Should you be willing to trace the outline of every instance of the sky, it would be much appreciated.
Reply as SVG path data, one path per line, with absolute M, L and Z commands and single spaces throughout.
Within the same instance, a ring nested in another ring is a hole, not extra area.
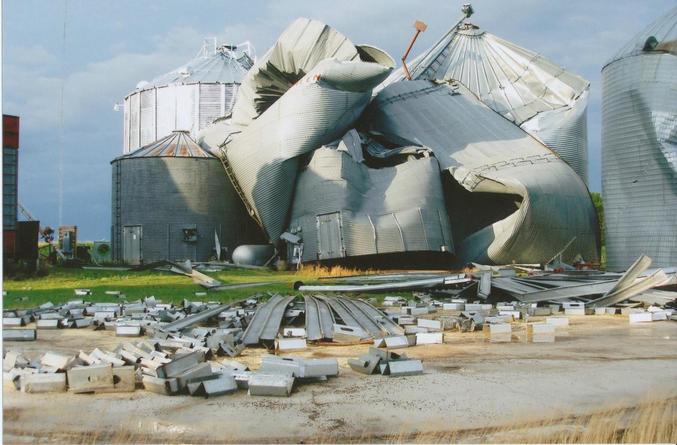
M 245 1 L 203 0 L 194 2 L 171 0 L 4 0 L 2 14 L 2 113 L 21 116 L 21 132 L 19 166 L 19 201 L 44 225 L 76 224 L 81 240 L 110 239 L 111 214 L 111 160 L 122 153 L 122 112 L 113 109 L 141 80 L 149 80 L 182 65 L 197 54 L 205 37 L 217 37 L 221 43 L 251 42 L 261 56 L 292 21 L 299 16 L 319 19 L 345 34 L 356 44 L 364 43 L 380 47 L 399 60 L 413 32 L 413 22 L 418 18 L 429 25 L 413 49 L 411 59 L 430 46 L 459 18 L 461 4 L 470 0 L 428 0 L 424 2 L 393 0 L 325 0 Z M 588 114 L 590 190 L 600 191 L 601 96 L 600 67 L 627 41 L 674 5 L 674 0 L 578 0 L 556 1 L 532 0 L 474 0 L 472 22 L 498 36 L 538 53 L 591 81 Z

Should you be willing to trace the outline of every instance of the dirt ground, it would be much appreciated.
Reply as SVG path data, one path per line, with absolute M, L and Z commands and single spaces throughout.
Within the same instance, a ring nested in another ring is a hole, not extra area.
M 138 390 L 134 393 L 85 395 L 65 393 L 47 394 L 22 394 L 6 381 L 3 386 L 4 436 L 5 444 L 38 440 L 48 442 L 78 441 L 177 442 L 261 442 L 344 441 L 358 438 L 453 430 L 465 430 L 567 415 L 580 415 L 618 404 L 635 405 L 649 398 L 664 398 L 677 396 L 677 322 L 660 322 L 632 325 L 622 316 L 570 317 L 570 328 L 559 332 L 555 344 L 526 344 L 524 327 L 515 323 L 512 344 L 492 344 L 485 341 L 482 333 L 445 333 L 445 344 L 412 347 L 401 351 L 424 362 L 424 375 L 394 378 L 379 375 L 367 376 L 355 373 L 347 365 L 347 359 L 367 351 L 368 346 L 313 346 L 298 355 L 309 357 L 338 357 L 341 375 L 327 382 L 299 385 L 290 398 L 250 397 L 244 390 L 232 395 L 209 399 L 180 396 L 169 397 Z M 97 347 L 113 349 L 121 340 L 109 331 L 60 330 L 40 332 L 37 342 L 5 343 L 5 348 L 25 351 L 28 356 L 51 350 L 72 353 Z M 239 360 L 257 369 L 263 349 L 247 349 Z

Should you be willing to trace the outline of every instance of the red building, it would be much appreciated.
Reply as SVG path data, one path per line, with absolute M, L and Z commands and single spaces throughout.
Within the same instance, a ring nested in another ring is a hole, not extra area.
M 15 251 L 18 199 L 18 157 L 20 126 L 20 121 L 19 116 L 3 115 L 3 136 L 2 140 L 3 156 L 3 257 L 13 257 Z

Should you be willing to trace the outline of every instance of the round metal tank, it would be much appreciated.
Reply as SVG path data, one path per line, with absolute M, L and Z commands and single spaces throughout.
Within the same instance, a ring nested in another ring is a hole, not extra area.
M 677 128 L 677 6 L 627 43 L 602 70 L 603 88 L 602 115 L 602 179 L 606 234 L 607 268 L 611 270 L 625 270 L 643 253 L 653 259 L 653 267 L 677 266 L 677 145 L 675 141 Z
M 148 263 L 161 260 L 179 260 L 206 261 L 216 255 L 216 236 L 222 248 L 222 259 L 227 259 L 236 246 L 243 243 L 260 241 L 259 232 L 253 221 L 247 214 L 242 202 L 229 181 L 219 160 L 196 144 L 187 133 L 177 131 L 162 139 L 112 161 L 112 239 L 114 260 L 131 264 Z
M 233 262 L 238 265 L 263 266 L 271 259 L 275 252 L 273 246 L 269 244 L 261 244 L 259 245 L 240 245 L 233 251 L 232 258 Z
M 242 79 L 253 63 L 254 56 L 247 43 L 240 47 L 222 45 L 217 47 L 215 42 L 205 43 L 198 56 L 185 65 L 158 77 L 149 82 L 140 82 L 135 90 L 124 98 L 124 119 L 123 152 L 128 153 L 133 150 L 169 135 L 173 130 L 184 130 L 189 132 L 192 138 L 196 138 L 199 131 L 206 127 L 216 119 L 231 112 Z

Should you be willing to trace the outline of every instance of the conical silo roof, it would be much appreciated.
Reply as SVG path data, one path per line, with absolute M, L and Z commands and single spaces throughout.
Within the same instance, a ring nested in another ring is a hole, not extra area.
M 469 23 L 463 23 L 458 28 L 447 33 L 438 43 L 411 62 L 412 79 L 421 79 L 445 81 L 455 80 L 461 83 L 492 109 L 518 125 L 542 112 L 569 106 L 588 88 L 590 82 L 566 70 L 534 52 L 521 47 L 482 30 Z M 400 69 L 386 82 L 390 83 L 404 77 Z
M 187 131 L 174 131 L 169 135 L 151 143 L 123 156 L 116 158 L 116 160 L 121 159 L 158 157 L 181 157 L 204 158 L 213 158 L 214 156 L 206 150 L 201 147 L 192 139 Z
M 622 47 L 605 65 L 605 66 L 617 60 L 627 57 L 644 53 L 646 50 L 651 51 L 668 52 L 673 54 L 677 54 L 677 5 L 666 14 L 660 17 L 635 36 Z M 648 41 L 652 36 L 656 40 L 652 42 Z
M 176 83 L 222 83 L 227 84 L 234 83 L 239 84 L 244 76 L 254 63 L 246 52 L 238 50 L 236 47 L 222 46 L 211 50 L 204 49 L 195 58 L 178 68 L 155 78 L 142 88 L 153 86 L 161 86 Z

